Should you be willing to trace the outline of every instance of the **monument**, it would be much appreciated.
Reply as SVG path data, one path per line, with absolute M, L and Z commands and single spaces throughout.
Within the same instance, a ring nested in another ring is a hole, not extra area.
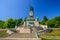
M 22 26 L 16 26 L 15 29 L 17 32 L 18 33 L 38 33 L 36 32 L 44 29 L 47 29 L 47 27 L 48 26 L 39 24 L 39 22 L 38 18 L 35 18 L 34 15 L 34 9 L 31 5 L 30 8 L 29 16 L 25 18 L 24 23 Z M 15 33 L 10 30 L 8 30 L 8 34 L 10 31 L 10 35 L 12 33 Z
M 30 8 L 29 17 L 26 17 L 24 21 L 24 26 L 28 27 L 26 26 L 33 26 L 31 27 L 35 26 L 39 26 L 39 23 L 38 18 L 34 18 L 34 9 L 31 5 Z

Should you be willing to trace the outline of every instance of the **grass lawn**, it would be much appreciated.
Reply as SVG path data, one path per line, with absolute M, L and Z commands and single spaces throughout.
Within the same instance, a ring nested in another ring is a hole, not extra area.
M 6 30 L 0 30 L 0 38 L 3 38 L 8 36 L 8 33 L 7 35 Z
M 60 30 L 53 30 L 52 32 L 44 34 L 41 34 L 38 36 L 44 38 L 44 40 L 60 40 Z

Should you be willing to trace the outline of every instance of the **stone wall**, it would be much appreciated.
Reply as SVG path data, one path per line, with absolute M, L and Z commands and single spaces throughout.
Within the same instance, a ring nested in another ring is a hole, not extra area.
M 47 25 L 41 25 L 40 23 L 40 27 L 44 28 L 42 29 L 47 29 L 48 28 Z

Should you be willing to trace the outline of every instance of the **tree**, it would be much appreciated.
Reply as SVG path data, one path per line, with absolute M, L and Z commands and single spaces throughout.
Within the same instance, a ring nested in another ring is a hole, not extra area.
M 56 17 L 52 19 L 48 22 L 48 27 L 54 28 L 58 28 L 59 25 L 60 27 L 60 16 Z
M 43 25 L 46 25 L 44 21 L 40 21 L 39 23 Z
M 46 16 L 44 16 L 43 19 L 43 21 L 39 22 L 43 25 L 46 25 L 48 20 Z
M 4 22 L 5 21 L 0 20 L 0 28 L 3 28 Z
M 6 28 L 14 28 L 16 23 L 15 20 L 14 20 L 11 18 L 10 18 L 6 20 L 3 27 Z
M 58 26 L 56 27 L 60 26 L 60 16 L 54 18 L 56 21 L 55 26 Z
M 43 20 L 44 22 L 48 21 L 47 17 L 45 16 L 44 15 Z
M 23 24 L 23 20 L 24 19 L 20 18 L 16 20 L 16 24 L 17 26 L 21 26 Z

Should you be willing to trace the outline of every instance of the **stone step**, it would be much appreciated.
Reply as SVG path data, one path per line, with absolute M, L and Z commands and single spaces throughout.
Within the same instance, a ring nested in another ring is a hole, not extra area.
M 35 34 L 33 33 L 15 33 L 10 36 L 6 38 L 37 38 Z
M 0 37 L 0 40 L 42 40 L 42 38 L 3 38 L 1 39 Z

